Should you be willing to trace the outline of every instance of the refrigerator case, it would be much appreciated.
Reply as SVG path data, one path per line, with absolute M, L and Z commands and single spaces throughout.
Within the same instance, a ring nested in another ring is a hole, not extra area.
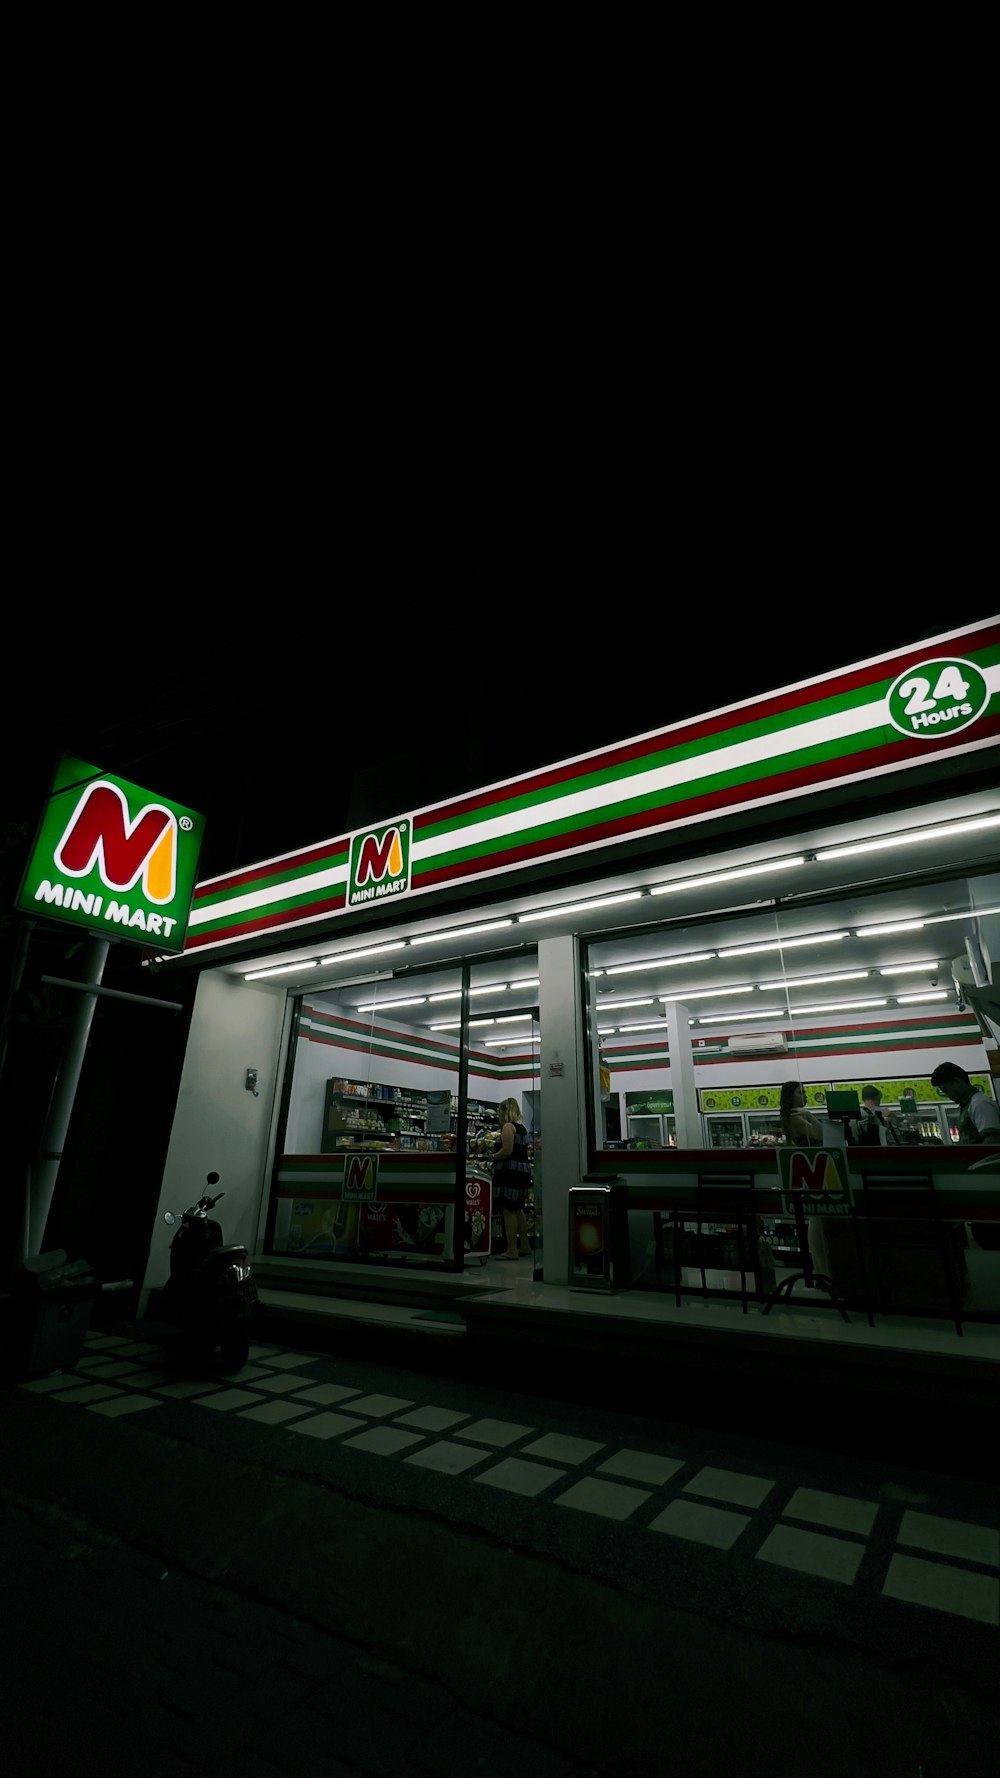
M 630 1113 L 627 1118 L 627 1132 L 630 1146 L 647 1149 L 663 1149 L 676 1146 L 676 1120 L 674 1114 L 663 1114 L 659 1115 Z
M 747 1141 L 744 1113 L 703 1113 L 708 1135 L 708 1147 L 714 1149 L 737 1148 L 746 1146 Z

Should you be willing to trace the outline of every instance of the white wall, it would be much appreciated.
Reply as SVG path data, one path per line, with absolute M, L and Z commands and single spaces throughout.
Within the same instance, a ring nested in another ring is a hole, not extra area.
M 143 1289 L 164 1283 L 168 1274 L 171 1231 L 162 1221 L 163 1210 L 181 1211 L 202 1195 L 209 1170 L 220 1173 L 219 1189 L 226 1194 L 216 1213 L 227 1241 L 241 1241 L 254 1251 L 263 1189 L 267 1173 L 286 999 L 284 991 L 245 983 L 240 977 L 207 971 L 200 976 Z M 258 1098 L 244 1088 L 247 1068 L 258 1068 Z

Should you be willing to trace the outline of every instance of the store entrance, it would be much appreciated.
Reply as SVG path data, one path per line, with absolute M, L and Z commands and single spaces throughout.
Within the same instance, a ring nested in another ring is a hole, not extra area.
M 519 1288 L 542 1274 L 540 1041 L 537 954 L 521 952 L 512 961 L 474 965 L 470 972 L 470 1008 L 467 1074 L 467 1258 L 479 1259 L 492 1287 Z M 505 1127 L 509 1153 L 502 1152 Z

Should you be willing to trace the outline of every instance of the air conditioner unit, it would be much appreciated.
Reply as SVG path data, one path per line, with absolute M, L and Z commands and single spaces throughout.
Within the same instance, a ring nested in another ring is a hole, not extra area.
M 755 1056 L 786 1052 L 787 1042 L 784 1032 L 774 1032 L 753 1032 L 729 1037 L 727 1045 L 728 1053 L 732 1055 Z

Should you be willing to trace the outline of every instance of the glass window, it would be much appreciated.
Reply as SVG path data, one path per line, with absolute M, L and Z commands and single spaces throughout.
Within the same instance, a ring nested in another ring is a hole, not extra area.
M 537 950 L 531 948 L 506 959 L 475 963 L 470 970 L 469 997 L 470 1013 L 467 1106 L 469 1237 L 485 1263 L 491 1260 L 499 1282 L 512 1279 L 505 1253 L 516 1252 L 521 1256 L 513 1274 L 529 1277 L 541 1269 L 543 1240 L 539 993 Z M 496 1152 L 503 1122 L 524 1127 L 512 1168 L 497 1161 Z M 526 1164 L 522 1190 L 520 1169 Z

